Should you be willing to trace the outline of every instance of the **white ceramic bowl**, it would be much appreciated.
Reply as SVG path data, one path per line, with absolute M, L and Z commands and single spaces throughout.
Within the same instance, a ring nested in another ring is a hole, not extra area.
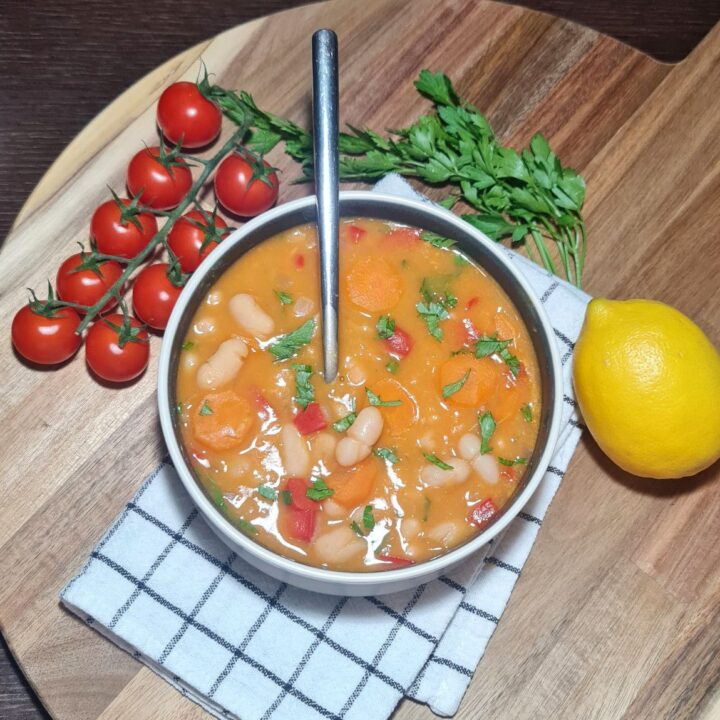
M 234 527 L 220 512 L 194 477 L 181 443 L 177 420 L 175 390 L 177 367 L 181 346 L 192 316 L 215 280 L 247 250 L 280 231 L 316 220 L 315 197 L 308 197 L 279 206 L 249 222 L 226 238 L 192 276 L 178 299 L 164 336 L 159 362 L 158 397 L 161 425 L 172 461 L 186 489 L 214 532 L 244 559 L 278 580 L 309 590 L 336 595 L 373 595 L 403 590 L 432 580 L 468 558 L 500 532 L 520 511 L 537 487 L 550 461 L 559 433 L 562 398 L 561 366 L 550 324 L 540 303 L 521 274 L 515 269 L 502 248 L 452 213 L 435 205 L 367 191 L 340 192 L 340 209 L 342 217 L 369 217 L 416 226 L 456 240 L 458 248 L 492 275 L 513 301 L 528 329 L 538 357 L 541 376 L 542 404 L 538 440 L 520 487 L 487 528 L 465 543 L 434 559 L 398 569 L 375 572 L 342 572 L 310 566 L 280 555 L 264 547 Z

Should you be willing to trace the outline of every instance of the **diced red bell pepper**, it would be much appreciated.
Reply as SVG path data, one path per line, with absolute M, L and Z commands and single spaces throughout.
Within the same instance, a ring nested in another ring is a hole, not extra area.
M 412 349 L 413 345 L 413 341 L 410 335 L 405 331 L 396 325 L 393 334 L 388 338 L 383 341 L 390 354 L 398 359 L 402 359 L 408 355 Z
M 291 508 L 302 511 L 316 511 L 318 507 L 316 502 L 307 497 L 306 493 L 310 486 L 304 478 L 296 477 L 290 477 L 287 482 L 287 489 L 291 497 Z
M 312 538 L 315 530 L 316 518 L 316 510 L 299 510 L 293 507 L 288 508 L 287 533 L 293 539 L 305 542 L 309 542 Z
M 308 404 L 306 408 L 300 410 L 293 420 L 293 422 L 301 435 L 306 435 L 327 428 L 327 421 L 320 405 L 316 401 Z
M 267 418 L 274 413 L 272 406 L 259 388 L 255 387 L 251 387 L 249 391 L 251 401 L 252 401 L 261 417 Z
M 296 254 L 293 258 L 294 264 L 296 268 L 301 269 L 305 266 L 305 258 L 303 254 Z
M 478 296 L 474 296 L 469 299 L 466 304 L 465 307 L 466 310 L 470 310 L 473 307 L 478 303 L 480 299 Z
M 420 234 L 419 230 L 405 227 L 400 227 L 392 230 L 386 237 L 387 241 L 394 247 L 406 248 L 410 248 L 416 245 L 420 242 Z
M 342 225 L 340 229 L 340 236 L 342 240 L 345 240 L 353 244 L 358 244 L 363 238 L 367 234 L 366 230 L 353 224 L 348 225 Z
M 381 554 L 377 556 L 379 560 L 387 563 L 397 567 L 403 567 L 408 566 L 414 564 L 414 563 L 411 559 L 403 557 L 394 556 L 387 554 Z
M 488 498 L 472 508 L 469 515 L 469 521 L 470 523 L 479 527 L 484 527 L 488 525 L 492 519 L 497 513 L 497 508 L 492 499 Z

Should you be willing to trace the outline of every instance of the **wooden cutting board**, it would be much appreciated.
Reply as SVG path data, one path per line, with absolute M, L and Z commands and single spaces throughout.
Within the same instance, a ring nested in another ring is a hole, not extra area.
M 94 383 L 86 373 L 81 354 L 58 372 L 30 370 L 12 356 L 9 325 L 29 286 L 40 288 L 79 241 L 86 241 L 90 214 L 107 195 L 106 184 L 121 190 L 127 161 L 143 142 L 153 142 L 155 103 L 163 87 L 180 78 L 195 79 L 200 56 L 223 86 L 250 89 L 262 106 L 306 124 L 310 87 L 309 36 L 320 25 L 338 30 L 342 56 L 341 98 L 343 120 L 378 128 L 406 124 L 427 107 L 410 85 L 422 67 L 448 71 L 463 95 L 485 111 L 503 139 L 519 147 L 538 129 L 547 135 L 564 162 L 579 169 L 589 182 L 586 212 L 590 241 L 586 288 L 595 295 L 655 297 L 675 305 L 695 319 L 717 343 L 720 339 L 720 253 L 720 27 L 716 28 L 686 61 L 677 66 L 662 65 L 594 31 L 519 8 L 473 0 L 339 1 L 296 9 L 234 28 L 166 63 L 125 93 L 90 124 L 53 165 L 28 202 L 3 248 L 0 309 L 3 391 L 1 400 L 3 474 L 0 480 L 0 625 L 24 672 L 54 717 L 70 720 L 121 718 L 200 718 L 204 713 L 142 666 L 58 607 L 58 592 L 163 453 L 154 401 L 155 365 L 130 389 L 117 390 Z M 545 521 L 534 550 L 459 712 L 461 718 L 708 718 L 720 711 L 713 688 L 720 684 L 720 471 L 717 466 L 693 480 L 663 484 L 632 478 L 609 464 L 589 437 L 584 439 Z M 405 701 L 396 718 L 429 717 L 429 710 Z M 290 179 L 298 171 L 280 154 L 272 158 Z M 309 191 L 284 182 L 281 201 Z

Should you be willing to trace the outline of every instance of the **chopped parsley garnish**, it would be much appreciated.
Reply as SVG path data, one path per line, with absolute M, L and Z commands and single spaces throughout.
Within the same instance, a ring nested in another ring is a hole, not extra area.
M 492 436 L 496 428 L 496 423 L 490 411 L 488 411 L 479 416 L 478 420 L 481 436 L 481 446 L 480 453 L 483 454 L 490 452 L 491 448 L 489 444 L 491 436 Z
M 282 500 L 285 505 L 291 505 L 292 503 L 292 495 L 290 491 L 288 490 L 283 490 L 280 494 Z
M 183 411 L 183 404 L 180 402 L 178 402 L 175 407 L 177 415 L 181 415 Z
M 497 461 L 502 465 L 511 467 L 515 465 L 522 465 L 527 463 L 527 458 L 517 457 L 511 460 L 499 457 L 498 456 Z
M 520 411 L 525 421 L 529 423 L 532 422 L 533 418 L 532 404 L 529 403 L 521 407 Z
M 283 306 L 292 304 L 294 301 L 292 297 L 287 293 L 283 291 L 273 290 L 275 295 Z
M 456 252 L 454 256 L 454 261 L 455 265 L 459 267 L 463 267 L 468 265 L 471 263 L 467 259 L 460 254 Z
M 314 319 L 310 319 L 294 330 L 283 336 L 269 348 L 269 352 L 278 360 L 287 360 L 293 356 L 305 345 L 311 341 L 314 333 L 316 324 Z
M 389 339 L 394 334 L 395 328 L 395 321 L 388 315 L 381 316 L 376 324 L 377 335 L 382 339 Z
M 212 409 L 207 402 L 208 401 L 204 401 L 199 411 L 199 415 L 204 416 L 212 415 L 213 414 L 213 410 Z
M 397 373 L 397 372 L 399 368 L 399 362 L 395 359 L 391 360 L 386 364 L 385 368 L 389 373 L 393 374 Z
M 423 522 L 427 522 L 431 505 L 431 501 L 429 497 L 425 494 L 423 502 L 423 514 L 422 518 Z
M 306 491 L 306 497 L 315 501 L 321 501 L 330 497 L 334 494 L 334 490 L 328 487 L 323 478 L 314 478 L 312 487 L 308 488 Z
M 258 494 L 267 499 L 272 501 L 276 500 L 278 495 L 276 490 L 273 488 L 263 484 L 257 488 Z
M 454 469 L 453 466 L 449 465 L 433 454 L 427 453 L 423 453 L 423 455 L 427 461 L 428 461 L 439 468 L 445 471 L 450 471 Z
M 360 527 L 357 522 L 354 521 L 350 523 L 350 528 L 359 536 L 357 537 L 363 538 L 366 536 Z
M 194 342 L 189 340 L 186 341 L 181 345 L 182 350 L 191 350 L 194 346 Z
M 390 407 L 399 406 L 402 404 L 400 400 L 383 401 L 382 399 L 368 388 L 366 387 L 365 389 L 370 405 L 381 407 Z
M 208 478 L 208 491 L 213 502 L 216 506 L 220 508 L 224 508 L 226 503 L 222 492 L 216 484 L 212 478 Z
M 520 362 L 507 348 L 514 340 L 500 340 L 496 334 L 491 336 L 482 336 L 476 341 L 475 357 L 482 358 L 494 354 L 498 355 L 508 367 L 515 378 L 520 372 Z
M 466 382 L 468 378 L 470 373 L 470 368 L 465 373 L 462 378 L 455 382 L 443 386 L 442 390 L 442 394 L 443 398 L 447 398 L 456 393 L 460 391 Z
M 304 409 L 315 399 L 314 389 L 310 381 L 313 371 L 311 365 L 301 364 L 292 364 L 292 368 L 295 374 L 295 381 L 296 393 L 294 399 L 297 405 Z
M 457 304 L 457 297 L 453 296 L 449 291 L 437 292 L 431 285 L 427 278 L 422 281 L 420 292 L 425 302 L 416 303 L 416 310 L 426 324 L 428 331 L 436 340 L 443 341 L 443 334 L 439 323 L 449 317 L 448 309 L 454 308 Z
M 242 518 L 238 517 L 233 519 L 233 523 L 243 532 L 247 534 L 257 534 L 258 530 L 253 524 L 246 520 Z
M 367 505 L 364 509 L 363 514 L 363 523 L 364 527 L 368 530 L 372 530 L 375 525 L 375 521 L 373 513 L 373 509 L 371 505 Z
M 429 231 L 423 231 L 420 235 L 421 239 L 437 248 L 449 248 L 456 244 L 455 240 L 451 239 Z
M 357 417 L 356 411 L 352 411 L 345 416 L 332 424 L 332 427 L 336 432 L 341 433 L 347 431 L 349 427 L 353 424 Z
M 396 464 L 399 460 L 398 456 L 393 449 L 389 448 L 376 448 L 372 451 L 375 455 L 386 460 L 392 464 Z

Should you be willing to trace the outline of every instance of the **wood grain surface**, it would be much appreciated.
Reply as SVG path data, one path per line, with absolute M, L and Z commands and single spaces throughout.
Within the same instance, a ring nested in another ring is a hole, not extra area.
M 329 23 L 339 31 L 343 53 L 342 99 L 344 119 L 379 127 L 409 122 L 423 107 L 410 82 L 424 65 L 449 71 L 461 92 L 485 111 L 504 140 L 521 145 L 538 129 L 547 134 L 564 161 L 582 171 L 588 181 L 587 219 L 591 245 L 586 284 L 590 293 L 617 297 L 646 296 L 668 301 L 693 317 L 716 343 L 720 338 L 720 262 L 715 247 L 720 211 L 720 28 L 715 28 L 682 65 L 674 67 L 660 64 L 588 29 L 516 8 L 469 0 L 340 2 L 327 6 L 310 6 L 230 31 L 159 68 L 101 115 L 60 158 L 3 248 L 0 287 L 0 321 L 7 327 L 27 285 L 41 286 L 74 244 L 86 238 L 88 217 L 110 183 L 119 190 L 128 156 L 153 136 L 153 104 L 164 85 L 181 76 L 194 77 L 200 54 L 225 85 L 251 89 L 261 104 L 303 122 L 308 102 L 307 37 L 316 26 Z M 622 474 L 585 438 L 544 524 L 537 543 L 457 717 L 465 718 L 711 718 L 720 712 L 719 578 L 720 490 L 717 467 L 692 480 L 659 485 Z M 0 517 L 0 625 L 30 681 L 56 718 L 196 718 L 204 714 L 147 670 L 59 609 L 57 593 L 162 453 L 155 409 L 153 368 L 130 390 L 118 391 L 92 383 L 78 358 L 58 373 L 41 372 L 21 366 L 6 343 L 0 349 L 0 362 L 6 380 L 0 413 L 5 425 Z M 396 718 L 431 717 L 428 709 L 405 702 Z M 281 201 L 305 191 L 285 184 Z M 389 73 L 396 80 L 392 85 L 368 81 Z M 276 162 L 291 176 L 290 163 L 279 155 Z

